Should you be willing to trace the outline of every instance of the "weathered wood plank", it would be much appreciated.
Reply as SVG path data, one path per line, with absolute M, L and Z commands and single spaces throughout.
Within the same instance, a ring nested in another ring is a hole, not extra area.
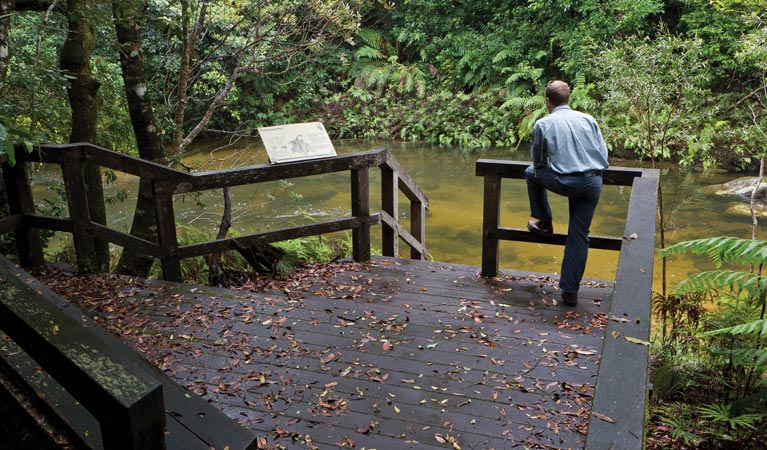
M 77 257 L 78 270 L 82 272 L 92 272 L 97 269 L 95 243 L 88 230 L 90 222 L 90 214 L 82 166 L 79 160 L 73 157 L 61 163 L 63 179 L 67 194 L 67 200 L 75 250 Z
M 396 173 L 398 174 L 398 184 L 399 188 L 411 202 L 422 203 L 427 210 L 429 203 L 426 193 L 422 191 L 416 182 L 394 157 L 392 154 L 387 151 L 386 154 L 386 164 L 381 167 L 387 166 Z
M 499 259 L 499 239 L 493 235 L 500 225 L 501 176 L 493 174 L 486 174 L 484 178 L 483 212 L 481 274 L 484 276 L 494 276 L 498 273 Z M 479 174 L 479 161 L 477 170 Z
M 381 190 L 382 220 L 382 252 L 384 256 L 399 257 L 399 249 L 398 228 L 388 219 L 399 217 L 399 195 L 398 184 L 399 180 L 398 173 L 390 167 L 383 165 L 381 168 Z
M 2 172 L 8 203 L 10 215 L 26 215 L 35 213 L 35 207 L 30 182 L 27 175 L 25 164 L 19 162 L 13 166 L 6 163 L 2 165 Z M 19 260 L 23 267 L 38 267 L 45 263 L 39 229 L 28 227 L 23 220 L 21 226 L 16 230 L 15 235 Z
M 351 170 L 351 215 L 357 218 L 364 218 L 370 216 L 370 188 L 369 167 L 365 167 Z M 370 225 L 364 222 L 352 230 L 352 256 L 354 260 L 358 262 L 369 261 L 371 254 L 371 246 Z
M 310 161 L 292 162 L 273 165 L 266 164 L 241 168 L 193 173 L 190 178 L 178 183 L 175 188 L 174 194 L 178 194 L 218 188 L 225 186 L 234 186 L 302 177 L 321 174 L 376 167 L 385 161 L 386 150 L 380 149 Z
M 500 227 L 496 230 L 488 234 L 498 239 L 522 242 L 531 242 L 565 246 L 567 234 L 555 233 L 550 236 L 545 237 L 536 235 L 527 230 Z M 589 248 L 619 251 L 624 239 L 620 238 L 600 236 L 589 236 Z
M 411 256 L 415 259 L 428 259 L 428 253 L 424 245 L 416 238 L 407 231 L 402 225 L 386 212 L 382 212 L 381 215 L 382 222 L 390 229 L 394 230 L 395 234 L 394 237 L 402 239 L 411 248 Z M 397 255 L 391 255 L 384 253 L 384 256 L 393 256 L 397 257 Z M 415 258 L 412 254 L 418 255 Z
M 25 214 L 23 220 L 26 225 L 34 228 L 73 233 L 74 228 L 71 219 L 65 218 L 32 214 Z
M 137 354 L 130 351 L 122 341 L 102 328 L 79 309 L 73 307 L 28 274 L 15 267 L 6 259 L 0 255 L 0 281 L 14 279 L 55 306 L 66 316 L 83 328 L 83 334 L 91 335 L 112 351 L 118 352 L 127 365 L 141 373 L 147 373 L 162 384 L 166 421 L 165 437 L 168 450 L 206 450 L 212 448 L 222 449 L 227 447 L 231 450 L 254 450 L 258 447 L 254 435 L 225 416 L 219 411 L 196 395 L 189 393 Z M 79 430 L 88 430 L 87 422 L 85 427 L 80 426 Z M 113 382 L 120 384 L 121 380 L 117 379 Z M 46 392 L 39 388 L 37 392 Z M 59 395 L 53 392 L 49 395 Z
M 158 243 L 162 251 L 161 263 L 163 268 L 163 275 L 166 280 L 179 282 L 183 279 L 180 262 L 177 252 L 179 246 L 178 242 L 174 209 L 173 202 L 172 183 L 167 180 L 152 181 L 152 186 L 154 194 L 154 204 L 157 226 Z
M 23 216 L 20 214 L 17 214 L 6 217 L 0 218 L 0 234 L 12 233 L 16 231 L 20 228 Z
M 477 268 L 434 265 L 416 261 L 382 259 L 374 265 L 361 265 L 361 271 L 342 270 L 330 285 L 307 278 L 288 284 L 289 290 L 235 293 L 221 289 L 178 286 L 164 292 L 165 298 L 134 299 L 152 317 L 141 316 L 142 327 L 170 338 L 175 357 L 164 362 L 174 377 L 274 444 L 285 443 L 288 437 L 275 438 L 277 428 L 290 435 L 307 436 L 321 449 L 336 448 L 346 435 L 360 445 L 373 443 L 381 448 L 399 448 L 409 441 L 438 446 L 434 433 L 450 434 L 462 447 L 503 448 L 517 445 L 583 448 L 583 436 L 578 433 L 589 415 L 582 408 L 589 405 L 603 334 L 597 328 L 586 334 L 574 326 L 588 326 L 592 316 L 542 303 L 547 287 L 528 277 L 491 282 L 477 276 Z M 609 288 L 583 286 L 581 310 L 608 310 Z M 607 293 L 601 308 L 590 305 L 587 298 Z M 344 286 L 365 286 L 362 291 L 347 299 Z M 359 432 L 373 422 L 379 424 L 369 433 Z M 313 293 L 334 287 L 338 290 L 318 296 Z M 349 402 L 336 414 L 331 405 Z
M 196 244 L 180 246 L 176 252 L 177 257 L 183 259 L 218 252 L 234 250 L 233 241 L 235 240 L 241 245 L 245 247 L 264 245 L 270 243 L 310 236 L 319 235 L 358 228 L 364 223 L 371 225 L 380 224 L 381 216 L 379 212 L 368 217 L 341 219 L 288 228 L 248 235 Z
M 80 402 L 99 419 L 105 449 L 164 449 L 164 412 L 161 386 L 149 375 L 132 367 L 118 352 L 87 332 L 80 323 L 62 313 L 56 306 L 46 301 L 19 277 L 7 275 L 3 279 L 5 287 L 0 293 L 0 327 Z M 2 264 L 7 268 L 10 263 L 5 260 Z
M 610 322 L 607 329 L 602 357 L 603 370 L 600 370 L 595 395 L 593 411 L 611 418 L 613 423 L 592 415 L 589 425 L 587 448 L 591 450 L 607 450 L 617 448 L 629 450 L 639 450 L 643 449 L 645 414 L 648 397 L 649 345 L 656 217 L 656 202 L 659 179 L 656 171 L 634 181 L 625 231 L 625 235 L 634 235 L 635 239 L 627 240 L 621 251 L 610 316 L 631 318 L 627 323 Z M 649 343 L 644 345 L 628 341 L 626 336 Z
M 531 162 L 488 159 L 479 159 L 476 163 L 476 176 L 486 176 L 491 175 L 514 179 L 524 179 L 524 172 Z M 603 183 L 607 185 L 614 185 L 631 186 L 634 178 L 642 176 L 643 169 L 619 167 L 606 169 L 603 176 Z
M 88 228 L 92 234 L 112 243 L 119 245 L 133 252 L 136 252 L 158 258 L 162 258 L 163 254 L 162 247 L 157 244 L 129 234 L 117 231 L 99 224 L 91 222 Z

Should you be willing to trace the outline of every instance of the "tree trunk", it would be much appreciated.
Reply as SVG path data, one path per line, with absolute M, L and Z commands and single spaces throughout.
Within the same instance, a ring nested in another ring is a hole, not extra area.
M 102 102 L 97 93 L 101 83 L 93 77 L 90 63 L 90 59 L 95 41 L 94 32 L 89 20 L 93 17 L 94 0 L 67 0 L 68 34 L 60 54 L 60 67 L 69 77 L 67 88 L 72 117 L 70 143 L 82 142 L 97 143 L 97 127 L 98 115 Z M 106 213 L 101 173 L 100 167 L 92 164 L 85 164 L 83 170 L 90 217 L 93 222 L 106 225 Z M 107 241 L 94 238 L 94 246 L 96 250 L 95 261 L 97 267 L 83 267 L 79 270 L 105 272 L 109 271 L 109 249 Z
M 188 99 L 187 92 L 191 75 L 191 70 L 192 50 L 203 29 L 207 13 L 208 0 L 201 2 L 198 18 L 193 28 L 189 29 L 190 16 L 188 0 L 182 0 L 182 51 L 180 57 L 179 77 L 177 87 L 177 101 L 174 118 L 174 130 L 170 153 L 171 157 L 178 157 L 183 149 L 182 145 L 183 141 L 183 128 L 185 117 L 186 106 Z
M 14 6 L 14 0 L 0 0 L 0 98 L 4 97 L 3 96 L 8 69 L 9 53 L 10 14 Z
M 163 148 L 159 129 L 156 123 L 152 104 L 147 92 L 147 86 L 141 36 L 142 24 L 146 19 L 146 2 L 137 0 L 112 0 L 112 7 L 118 44 L 121 66 L 129 112 L 137 143 L 139 156 L 144 159 L 163 164 L 166 164 L 166 156 Z M 137 201 L 130 234 L 157 243 L 156 224 L 156 217 L 154 208 L 152 187 L 149 181 L 142 180 L 139 186 Z M 123 251 L 116 269 L 120 273 L 144 277 L 148 275 L 153 262 L 153 258 L 130 251 Z

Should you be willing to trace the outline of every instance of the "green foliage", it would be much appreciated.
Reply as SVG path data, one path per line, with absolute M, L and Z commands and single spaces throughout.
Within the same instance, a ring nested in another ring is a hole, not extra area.
M 756 335 L 767 336 L 767 319 L 760 319 L 747 323 L 745 323 L 730 327 L 722 328 L 705 333 L 706 336 L 714 336 L 723 334 L 738 335 L 742 335 L 746 334 L 751 335 Z M 762 351 L 758 354 L 752 354 L 754 361 L 758 364 L 766 364 L 765 358 L 767 358 L 767 352 Z
M 657 161 L 664 161 L 674 158 L 679 159 L 698 132 L 698 126 L 692 118 L 704 117 L 703 100 L 706 95 L 705 87 L 708 77 L 704 60 L 700 56 L 701 41 L 697 39 L 686 39 L 661 27 L 657 36 L 652 40 L 648 36 L 634 35 L 618 42 L 602 53 L 593 61 L 600 71 L 600 88 L 605 94 L 603 123 L 607 124 L 613 138 L 642 157 Z M 680 161 L 690 165 L 698 161 L 710 161 L 704 155 L 694 155 L 696 159 Z
M 765 308 L 765 284 L 762 276 L 752 271 L 725 270 L 720 268 L 726 264 L 738 264 L 761 268 L 767 258 L 767 242 L 726 237 L 716 237 L 679 243 L 664 250 L 664 256 L 689 252 L 707 255 L 719 269 L 692 275 L 677 286 L 674 291 L 682 298 L 707 292 L 717 304 L 716 310 L 702 310 L 696 325 L 699 340 L 708 344 L 697 349 L 687 346 L 685 355 L 699 354 L 704 363 L 698 365 L 698 371 L 695 375 L 700 384 L 684 390 L 684 394 L 693 396 L 696 403 L 686 410 L 686 415 L 697 419 L 697 428 L 692 428 L 689 421 L 682 421 L 662 416 L 663 420 L 675 427 L 682 427 L 678 435 L 687 441 L 702 440 L 713 442 L 748 443 L 753 431 L 764 425 L 767 416 L 764 412 L 767 401 L 767 384 L 764 379 L 767 374 L 767 322 L 764 318 Z

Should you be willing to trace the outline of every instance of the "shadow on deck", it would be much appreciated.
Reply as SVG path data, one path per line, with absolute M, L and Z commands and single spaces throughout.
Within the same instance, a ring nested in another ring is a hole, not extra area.
M 90 281 L 52 274 L 42 276 L 56 290 L 79 288 L 80 295 L 70 298 L 99 323 L 117 334 L 181 385 L 197 393 L 259 436 L 259 449 L 281 444 L 289 448 L 425 448 L 502 449 L 523 446 L 529 448 L 584 448 L 598 366 L 610 308 L 612 284 L 587 283 L 581 290 L 578 308 L 559 306 L 555 278 L 508 271 L 495 278 L 479 277 L 479 268 L 417 261 L 380 258 L 369 264 L 346 263 L 324 266 L 259 292 L 227 290 L 105 276 L 90 276 Z M 98 291 L 87 292 L 84 286 L 98 286 Z

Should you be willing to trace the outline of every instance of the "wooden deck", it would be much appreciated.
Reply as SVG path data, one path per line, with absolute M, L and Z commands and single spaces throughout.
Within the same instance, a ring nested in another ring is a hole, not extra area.
M 555 278 L 535 274 L 504 272 L 497 278 L 480 278 L 479 268 L 380 257 L 370 264 L 340 263 L 331 268 L 318 266 L 314 272 L 255 291 L 235 291 L 154 281 L 138 281 L 107 275 L 89 276 L 89 283 L 81 283 L 79 278 L 44 274 L 54 290 L 80 288 L 79 295 L 69 298 L 182 385 L 206 399 L 259 436 L 259 448 L 388 449 L 412 448 L 495 449 L 530 448 L 583 449 L 585 443 L 598 367 L 612 294 L 612 284 L 588 283 L 581 288 L 578 308 L 561 306 Z

